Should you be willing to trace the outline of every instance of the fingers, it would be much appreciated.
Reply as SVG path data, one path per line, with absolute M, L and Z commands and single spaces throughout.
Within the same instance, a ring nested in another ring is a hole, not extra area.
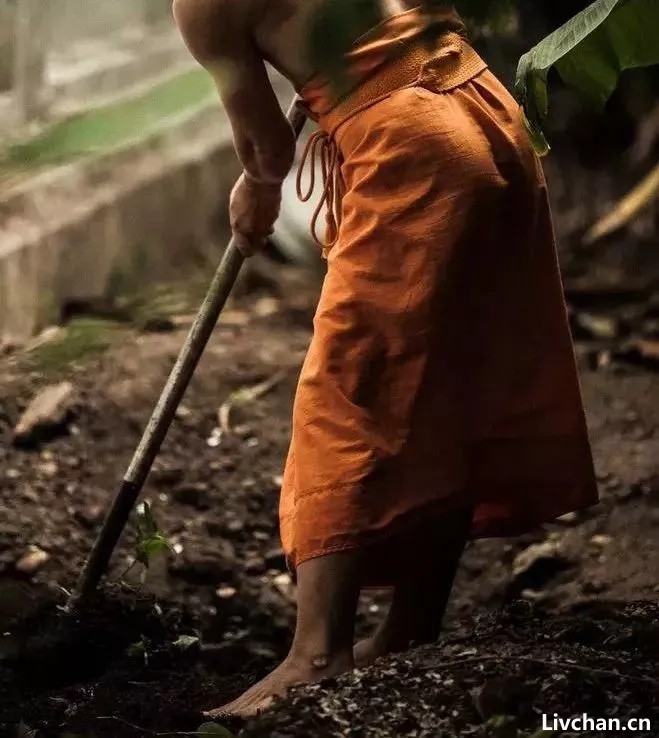
M 281 184 L 260 183 L 252 181 L 243 175 L 238 181 L 231 194 L 230 209 L 230 220 L 236 245 L 246 257 L 251 255 L 265 246 L 267 239 L 273 232 L 275 222 L 279 213 L 281 202 Z
M 248 258 L 264 248 L 267 242 L 267 238 L 262 236 L 250 236 L 234 231 L 232 240 L 234 244 L 245 258 Z

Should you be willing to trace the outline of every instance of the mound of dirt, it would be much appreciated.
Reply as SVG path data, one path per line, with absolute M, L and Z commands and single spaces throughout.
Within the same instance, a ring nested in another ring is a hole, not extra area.
M 0 366 L 0 635 L 0 736 L 128 738 L 194 732 L 202 721 L 201 712 L 231 699 L 285 655 L 294 609 L 294 589 L 286 572 L 277 532 L 278 489 L 290 431 L 290 413 L 297 372 L 309 338 L 312 308 L 296 290 L 294 303 L 269 295 L 234 304 L 215 333 L 144 491 L 162 532 L 176 552 L 153 562 L 142 584 L 138 566 L 125 576 L 134 555 L 135 531 L 132 523 L 116 552 L 108 581 L 124 578 L 133 589 L 100 602 L 89 621 L 65 624 L 56 608 L 66 600 L 60 588 L 72 585 L 190 323 L 181 315 L 170 333 L 142 334 L 125 329 L 109 350 L 56 372 L 18 360 Z M 571 515 L 515 540 L 478 541 L 467 546 L 449 612 L 447 634 L 439 647 L 421 649 L 327 684 L 301 691 L 244 729 L 247 736 L 537 736 L 543 710 L 565 719 L 585 711 L 596 718 L 652 717 L 655 737 L 659 724 L 656 714 L 657 607 L 628 602 L 659 600 L 659 384 L 654 370 L 616 358 L 630 334 L 585 335 L 577 347 L 602 498 L 600 504 L 578 515 Z M 13 428 L 43 386 L 69 380 L 77 400 L 63 432 L 31 448 L 12 447 Z M 381 618 L 386 596 L 365 596 L 357 629 L 363 634 Z M 628 327 L 635 335 L 648 328 L 648 295 L 634 292 L 639 324 Z M 576 311 L 596 293 L 598 310 L 603 310 L 600 292 L 580 284 L 572 296 Z M 286 376 L 266 393 L 237 391 L 266 385 L 284 370 Z M 228 417 L 219 410 L 233 397 L 252 398 L 236 404 Z
M 585 714 L 595 719 L 619 719 L 620 728 L 616 735 L 626 733 L 628 721 L 643 718 L 648 721 L 633 735 L 656 736 L 659 725 L 659 705 L 656 698 L 659 687 L 656 659 L 659 654 L 659 607 L 639 604 L 617 609 L 601 605 L 579 610 L 561 617 L 548 617 L 525 603 L 517 603 L 498 615 L 479 618 L 471 631 L 444 640 L 441 644 L 380 661 L 368 669 L 355 671 L 330 683 L 305 688 L 246 726 L 243 738 L 279 738 L 311 735 L 322 738 L 405 736 L 427 738 L 440 736 L 509 737 L 561 735 L 541 730 L 548 725 L 553 728 L 555 716 L 564 720 Z M 609 728 L 583 731 L 592 737 L 612 735 Z

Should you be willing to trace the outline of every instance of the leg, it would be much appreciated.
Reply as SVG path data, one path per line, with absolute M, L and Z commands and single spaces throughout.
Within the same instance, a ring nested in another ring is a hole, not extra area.
M 405 651 L 413 644 L 417 645 L 434 642 L 439 636 L 442 621 L 450 595 L 458 565 L 466 542 L 474 511 L 470 508 L 453 513 L 424 525 L 422 529 L 417 528 L 399 540 L 401 553 L 401 575 L 395 585 L 393 599 L 387 617 L 371 638 L 360 642 L 355 646 L 354 657 L 357 666 L 365 666 L 387 653 Z
M 232 703 L 209 713 L 210 718 L 224 715 L 249 716 L 267 708 L 275 696 L 284 697 L 293 685 L 311 683 L 340 674 L 353 668 L 353 646 L 355 619 L 359 592 L 362 554 L 359 550 L 332 554 L 305 562 L 298 567 L 298 611 L 296 629 L 291 651 L 285 661 L 272 673 Z

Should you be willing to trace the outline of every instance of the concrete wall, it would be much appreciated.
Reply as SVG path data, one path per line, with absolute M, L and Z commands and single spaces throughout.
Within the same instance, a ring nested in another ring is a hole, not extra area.
M 220 253 L 209 253 L 227 238 L 226 201 L 239 170 L 227 126 L 215 105 L 172 125 L 164 132 L 126 150 L 89 160 L 40 176 L 23 187 L 0 195 L 0 342 L 21 342 L 43 327 L 57 321 L 61 304 L 68 299 L 102 296 L 120 285 L 131 288 L 171 276 L 204 256 L 217 260 Z

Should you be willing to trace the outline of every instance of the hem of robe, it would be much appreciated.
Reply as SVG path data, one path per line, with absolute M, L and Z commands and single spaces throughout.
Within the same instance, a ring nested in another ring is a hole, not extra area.
M 430 518 L 439 518 L 469 507 L 474 507 L 473 523 L 466 539 L 503 538 L 525 534 L 570 512 L 577 512 L 596 504 L 599 499 L 596 482 L 587 465 L 581 471 L 572 468 L 573 478 L 543 482 L 524 477 L 524 462 L 520 460 L 519 470 L 523 478 L 507 481 L 493 478 L 488 482 L 485 478 L 469 484 L 457 480 L 440 492 L 436 483 L 426 482 L 426 494 L 416 496 L 416 505 L 384 521 L 374 521 L 372 526 L 355 531 L 339 531 L 340 525 L 333 526 L 332 541 L 300 540 L 300 531 L 314 531 L 313 527 L 302 524 L 307 506 L 309 517 L 326 521 L 353 505 L 357 490 L 369 487 L 369 482 L 358 482 L 314 490 L 296 498 L 295 512 L 282 517 L 282 527 L 293 521 L 297 534 L 293 551 L 286 551 L 288 568 L 294 573 L 301 563 L 340 552 L 368 549 L 361 586 L 365 588 L 385 588 L 393 586 L 397 578 L 403 573 L 399 567 L 399 536 L 412 531 Z M 496 446 L 485 451 L 484 457 L 499 453 L 501 449 Z M 573 451 L 583 443 L 581 439 L 574 439 Z
M 305 562 L 333 554 L 371 548 L 376 549 L 387 543 L 392 544 L 390 550 L 375 550 L 375 561 L 367 561 L 361 587 L 365 589 L 383 589 L 395 587 L 398 571 L 391 559 L 396 557 L 397 547 L 391 539 L 399 535 L 413 530 L 422 516 L 425 523 L 430 518 L 440 517 L 463 509 L 469 505 L 470 495 L 465 495 L 463 490 L 457 490 L 455 494 L 460 495 L 460 499 L 432 500 L 419 508 L 402 515 L 385 529 L 371 532 L 361 532 L 344 543 L 315 551 L 297 557 L 294 562 L 288 557 L 287 566 L 294 575 L 298 567 Z M 489 539 L 514 537 L 531 532 L 535 529 L 554 521 L 562 515 L 587 509 L 593 505 L 593 501 L 584 502 L 583 493 L 575 495 L 575 507 L 559 504 L 553 509 L 546 509 L 540 514 L 512 519 L 502 506 L 498 510 L 493 506 L 482 518 L 476 514 L 467 540 Z M 388 563 L 383 567 L 383 559 Z

